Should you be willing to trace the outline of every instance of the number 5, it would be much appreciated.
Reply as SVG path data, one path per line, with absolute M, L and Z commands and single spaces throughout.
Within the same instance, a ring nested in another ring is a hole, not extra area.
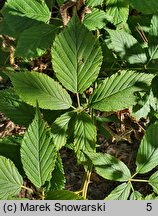
M 152 203 L 147 203 L 146 208 L 147 211 L 151 211 L 152 209 Z

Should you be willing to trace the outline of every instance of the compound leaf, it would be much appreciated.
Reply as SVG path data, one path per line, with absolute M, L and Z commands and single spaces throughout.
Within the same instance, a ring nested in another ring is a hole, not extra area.
M 76 13 L 72 18 L 68 25 L 55 39 L 52 49 L 52 62 L 54 70 L 59 81 L 69 90 L 75 93 L 81 93 L 85 90 L 94 82 L 98 75 L 102 61 L 102 55 L 101 48 L 97 39 L 93 35 L 80 21 Z
M 0 197 L 1 201 L 2 199 L 4 200 L 10 197 L 11 196 L 17 195 L 20 192 L 23 181 L 22 177 L 19 173 L 13 162 L 9 159 L 6 158 L 2 156 L 0 156 Z

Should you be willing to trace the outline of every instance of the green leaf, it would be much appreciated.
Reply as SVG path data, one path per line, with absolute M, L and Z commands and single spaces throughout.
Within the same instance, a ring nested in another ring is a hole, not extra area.
M 146 14 L 150 14 L 154 13 L 158 11 L 158 1 L 156 0 L 149 0 L 151 1 L 147 0 L 143 0 L 143 3 L 142 0 L 129 0 L 129 1 L 133 7 L 137 9 L 137 10 Z
M 94 165 L 96 171 L 98 175 L 99 175 L 106 179 L 117 181 L 127 181 L 131 178 L 131 174 L 129 169 L 128 168 L 124 163 L 113 156 L 109 154 L 105 153 L 95 153 L 85 152 L 86 154 L 91 160 Z
M 129 33 L 125 32 L 122 30 L 110 30 L 109 32 L 112 44 L 112 48 L 118 53 L 123 60 L 127 60 L 130 64 L 134 64 L 138 63 L 142 64 L 146 63 L 147 59 L 145 51 L 140 45 L 136 39 L 131 35 Z
M 2 112 L 15 123 L 20 125 L 27 126 L 30 124 L 34 116 L 35 111 L 34 108 L 27 104 L 22 101 L 12 88 L 8 89 L 2 90 L 0 92 L 0 99 L 1 97 L 0 104 L 0 111 Z
M 115 188 L 105 199 L 106 200 L 127 200 L 130 194 L 130 192 L 131 188 L 130 183 L 124 183 L 120 185 Z
M 66 113 L 57 118 L 53 123 L 51 127 L 52 128 L 52 132 L 54 141 L 54 144 L 57 150 L 57 151 L 61 149 L 66 143 L 68 134 L 68 129 L 69 123 L 72 117 L 74 117 L 75 113 L 73 112 L 66 112 Z
M 158 122 L 154 123 L 156 124 L 151 124 L 146 131 L 146 132 L 142 140 L 138 150 L 136 161 L 137 168 L 136 171 L 141 174 L 149 172 L 151 170 L 158 165 L 158 159 L 157 161 L 158 155 Z
M 72 102 L 70 97 L 66 90 L 62 88 L 62 86 L 51 78 L 48 75 L 36 72 L 21 72 L 17 73 L 11 72 L 5 72 L 9 77 L 11 79 L 12 83 L 15 88 L 16 91 L 23 101 L 33 106 L 36 106 L 36 102 L 38 99 L 39 106 L 40 108 L 54 110 L 59 110 L 66 109 L 70 108 Z
M 156 109 L 156 100 L 153 95 L 152 91 L 150 91 L 147 95 L 143 95 L 145 96 L 141 98 L 143 99 L 140 99 L 136 105 L 135 107 L 134 105 L 132 112 L 132 116 L 133 116 L 138 119 L 147 117 L 150 111 L 151 111 L 151 106 L 154 109 Z
M 52 173 L 52 177 L 50 181 L 51 185 L 50 191 L 51 190 L 60 190 L 64 189 L 64 186 L 66 181 L 64 173 L 64 170 L 61 157 L 60 156 L 59 154 L 56 161 L 55 167 Z
M 9 196 L 13 196 L 19 193 L 21 189 L 22 183 L 23 185 L 23 180 L 21 175 L 19 173 L 17 169 L 11 160 L 6 158 L 2 156 L 0 156 L 0 199 L 3 200 L 7 199 Z
M 84 154 L 85 151 L 92 152 L 96 151 L 95 150 L 96 138 L 97 133 L 96 132 L 96 128 L 92 121 L 90 117 L 87 113 L 82 113 L 84 112 L 77 114 L 77 118 L 75 123 L 74 136 L 74 149 L 79 163 L 86 161 L 87 161 Z
M 147 201 L 152 200 L 158 200 L 158 196 L 157 196 L 153 193 L 149 194 L 148 195 L 141 198 L 141 200 L 149 200 Z
M 122 71 L 121 73 L 117 73 L 108 78 L 107 78 L 99 84 L 97 89 L 95 90 L 90 99 L 90 103 L 89 105 L 95 109 L 102 111 L 116 111 L 124 109 L 135 104 L 136 102 L 136 95 L 134 94 L 136 91 L 140 91 L 144 89 L 147 89 L 148 85 L 151 81 L 154 76 L 150 74 L 142 73 L 138 73 L 131 71 Z
M 4 17 L 4 19 L 9 26 L 12 31 L 13 31 L 17 34 L 19 34 L 24 30 L 40 22 L 44 22 L 46 23 L 49 21 L 51 14 L 49 10 L 49 9 L 44 1 L 40 2 L 36 0 L 8 0 L 2 10 L 2 14 Z
M 74 15 L 68 25 L 55 39 L 52 49 L 52 62 L 54 70 L 59 81 L 69 90 L 75 93 L 81 93 L 85 90 L 94 82 L 98 75 L 102 61 L 102 54 L 100 45 L 98 40 L 94 37 L 92 33 L 88 31 L 86 27 L 80 21 L 77 15 Z
M 93 8 L 91 13 L 86 14 L 83 21 L 84 25 L 90 30 L 94 30 L 104 28 L 107 23 L 109 19 L 110 21 L 110 17 L 108 17 L 106 13 L 102 10 L 101 10 L 94 8 Z
M 17 46 L 16 49 L 16 55 L 25 58 L 33 58 L 38 57 L 42 55 L 46 52 L 46 49 L 52 44 L 55 37 L 55 35 L 57 32 L 57 27 L 52 25 L 48 25 L 48 24 L 43 23 L 38 25 L 37 25 L 23 31 L 18 40 Z
M 141 200 L 142 198 L 142 194 L 138 191 L 133 191 L 130 196 L 130 200 Z
M 149 36 L 148 41 L 149 39 L 148 47 L 150 58 L 150 60 L 154 59 L 158 59 L 158 14 L 156 14 L 152 17 L 151 22 L 151 24 L 149 34 Z
M 129 8 L 128 1 L 126 0 L 106 0 L 106 13 L 108 16 L 112 16 L 113 18 L 113 19 L 112 23 L 114 24 L 118 24 L 122 22 L 126 23 L 125 22 L 127 21 L 129 13 Z
M 102 5 L 104 1 L 105 0 L 84 0 L 86 1 L 86 5 L 89 6 L 94 7 L 95 6 Z
M 9 137 L 0 138 L 0 155 L 10 159 L 15 165 L 18 169 L 19 173 L 23 175 L 24 173 L 22 165 L 20 158 L 20 148 L 22 140 L 22 136 L 7 136 Z
M 21 158 L 24 170 L 27 176 L 35 186 L 40 188 L 45 182 L 49 177 L 50 173 L 54 170 L 57 153 L 53 143 L 52 136 L 51 132 L 46 123 L 41 117 L 41 115 L 39 110 L 37 107 L 35 117 L 32 123 L 29 127 L 27 132 L 25 134 L 22 142 L 21 149 Z
M 46 198 L 46 200 L 83 200 L 83 198 L 79 196 L 75 193 L 71 191 L 65 190 L 58 190 L 56 191 L 52 191 L 47 193 Z
M 154 192 L 158 194 L 158 171 L 156 172 L 152 175 L 151 176 L 149 179 L 149 183 L 152 187 L 154 191 Z
M 148 195 L 141 200 L 158 200 L 158 196 L 154 196 L 156 195 L 153 193 L 152 193 Z

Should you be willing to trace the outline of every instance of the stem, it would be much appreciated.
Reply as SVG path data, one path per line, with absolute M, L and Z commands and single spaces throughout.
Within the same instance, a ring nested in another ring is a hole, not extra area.
M 32 193 L 33 193 L 33 190 L 27 187 L 22 185 L 21 188 L 25 189 Z
M 85 174 L 84 179 L 82 192 L 82 196 L 85 200 L 87 198 L 87 194 L 88 188 L 90 181 L 92 170 L 93 166 L 91 163 L 88 168 L 88 170 Z
M 137 179 L 130 179 L 130 181 L 139 182 L 149 182 L 149 180 Z
M 78 107 L 80 110 L 80 102 L 79 93 L 76 94 L 77 98 Z
M 134 193 L 134 189 L 132 184 L 130 180 L 129 182 L 132 190 Z
M 42 200 L 46 199 L 45 198 L 44 188 L 42 191 Z

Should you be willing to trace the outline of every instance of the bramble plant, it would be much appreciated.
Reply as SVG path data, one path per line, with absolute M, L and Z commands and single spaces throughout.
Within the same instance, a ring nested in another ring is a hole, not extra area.
M 158 164 L 158 116 L 157 112 L 158 104 L 157 70 L 158 54 L 158 0 L 151 0 L 149 5 L 147 0 L 128 0 L 86 0 L 85 2 L 80 0 L 63 2 L 65 0 L 7 0 L 1 10 L 1 17 L 0 30 L 2 47 L 0 51 L 1 78 L 11 80 L 12 87 L 0 90 L 0 111 L 15 123 L 27 127 L 24 136 L 5 137 L 0 140 L 0 199 L 16 199 L 22 188 L 26 189 L 31 193 L 35 192 L 23 184 L 25 175 L 37 189 L 37 199 L 87 199 L 87 192 L 90 181 L 92 170 L 95 169 L 96 173 L 106 179 L 121 182 L 110 194 L 105 194 L 105 200 L 150 199 L 158 199 L 158 172 L 156 168 Z M 135 171 L 131 172 L 125 163 L 117 158 L 107 153 L 102 153 L 98 151 L 97 137 L 98 125 L 107 119 L 98 116 L 98 112 L 115 112 L 129 108 L 133 116 L 138 119 L 142 118 L 149 118 L 149 123 L 140 144 L 137 154 Z M 81 190 L 73 192 L 64 189 L 65 179 L 64 170 L 60 153 L 61 147 L 70 148 L 74 151 L 78 163 L 84 167 L 85 173 Z M 31 70 L 29 63 L 45 55 L 51 56 L 52 70 L 49 74 Z M 133 182 L 143 182 L 150 185 L 154 192 L 146 197 L 134 188 Z M 145 174 L 155 170 L 148 179 L 140 178 L 140 174 Z

